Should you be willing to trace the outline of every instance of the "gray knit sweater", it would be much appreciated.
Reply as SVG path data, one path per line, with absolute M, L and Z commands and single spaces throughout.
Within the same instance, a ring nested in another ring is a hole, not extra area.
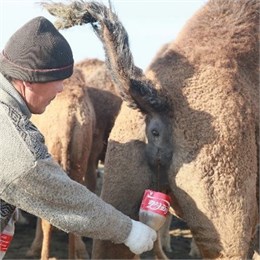
M 38 130 L 30 121 L 31 114 L 22 98 L 13 86 L 0 73 L 0 192 L 1 206 L 2 210 L 1 215 L 3 221 L 2 225 L 13 210 L 13 205 L 26 211 L 36 216 L 46 219 L 53 225 L 66 232 L 72 232 L 84 236 L 105 240 L 110 240 L 116 243 L 121 243 L 126 239 L 130 232 L 131 228 L 131 219 L 120 212 L 110 205 L 106 203 L 84 186 L 70 179 L 62 169 L 53 159 L 48 152 L 47 148 L 44 143 L 44 138 Z

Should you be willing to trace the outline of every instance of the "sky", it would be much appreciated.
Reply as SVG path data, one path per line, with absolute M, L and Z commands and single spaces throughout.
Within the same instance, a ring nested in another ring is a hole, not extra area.
M 170 41 L 174 40 L 189 18 L 201 7 L 206 3 L 206 0 L 115 0 L 111 0 L 114 9 L 125 28 L 128 33 L 130 46 L 133 56 L 135 65 L 143 69 L 146 69 L 161 46 Z M 54 17 L 41 7 L 40 2 L 46 2 L 43 0 L 0 0 L 0 50 L 1 52 L 9 38 L 14 32 L 29 20 L 37 16 L 44 16 L 52 22 L 56 21 Z M 87 58 L 96 58 L 104 60 L 104 51 L 101 43 L 93 31 L 91 25 L 78 26 L 60 31 L 68 41 L 72 49 L 75 63 Z M 62 2 L 66 4 L 71 2 L 68 0 L 54 0 L 51 2 Z M 107 5 L 109 0 L 96 0 Z

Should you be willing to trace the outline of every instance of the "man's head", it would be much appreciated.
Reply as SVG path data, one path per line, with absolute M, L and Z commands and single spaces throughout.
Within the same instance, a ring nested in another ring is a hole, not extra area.
M 34 99 L 37 99 L 37 93 L 40 95 L 38 99 L 43 99 L 45 94 L 49 91 L 43 87 L 58 85 L 58 86 L 51 96 L 45 98 L 52 99 L 61 91 L 62 81 L 72 75 L 74 62 L 71 48 L 66 40 L 59 32 L 50 21 L 43 17 L 36 17 L 28 22 L 15 32 L 9 40 L 6 45 L 0 56 L 0 72 L 5 76 L 12 79 L 15 86 L 25 100 L 32 113 L 42 113 L 46 108 L 37 109 L 38 108 L 32 108 L 30 102 L 31 94 L 34 94 Z M 47 105 L 49 103 L 47 99 L 46 101 Z M 37 88 L 43 88 L 38 90 Z
M 43 17 L 36 17 L 28 22 L 15 32 L 10 38 L 0 56 L 0 71 L 4 74 L 16 79 L 32 82 L 46 82 L 65 79 L 71 76 L 73 71 L 73 57 L 71 49 L 67 41 L 59 32 L 50 21 Z

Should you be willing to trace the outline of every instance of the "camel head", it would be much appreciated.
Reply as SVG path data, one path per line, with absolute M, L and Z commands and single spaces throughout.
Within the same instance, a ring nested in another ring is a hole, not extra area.
M 74 1 L 68 5 L 60 3 L 42 3 L 43 7 L 47 9 L 50 13 L 58 18 L 55 24 L 58 29 L 62 29 L 71 27 L 75 25 L 80 25 L 90 23 L 98 37 L 102 41 L 106 56 L 106 64 L 109 70 L 112 79 L 123 101 L 125 101 L 130 108 L 139 110 L 145 118 L 145 127 L 147 141 L 145 151 L 148 164 L 152 170 L 158 173 L 158 169 L 166 172 L 171 162 L 173 151 L 172 131 L 169 116 L 170 106 L 166 96 L 160 89 L 156 87 L 154 83 L 146 78 L 142 70 L 134 65 L 132 54 L 129 46 L 128 35 L 125 29 L 115 13 L 109 8 L 100 3 L 94 1 L 92 2 Z

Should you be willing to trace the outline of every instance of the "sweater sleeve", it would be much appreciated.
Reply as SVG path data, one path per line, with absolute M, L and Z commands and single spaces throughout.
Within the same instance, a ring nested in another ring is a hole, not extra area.
M 70 179 L 56 162 L 51 158 L 37 161 L 27 174 L 23 175 L 11 182 L 1 195 L 2 198 L 12 204 L 36 216 L 46 219 L 53 225 L 66 232 L 71 232 L 76 233 L 82 236 L 87 236 L 95 239 L 110 240 L 115 243 L 121 243 L 126 239 L 130 232 L 131 228 L 131 219 L 122 213 L 90 191 L 84 186 Z
M 48 220 L 51 224 L 64 231 L 103 240 L 110 240 L 116 243 L 121 243 L 126 239 L 130 232 L 132 224 L 131 219 L 107 203 L 90 191 L 84 186 L 70 179 L 58 164 L 52 158 L 48 153 L 43 137 L 37 129 L 20 111 L 13 107 L 0 102 L 0 187 L 0 198 L 6 202 L 41 218 Z

